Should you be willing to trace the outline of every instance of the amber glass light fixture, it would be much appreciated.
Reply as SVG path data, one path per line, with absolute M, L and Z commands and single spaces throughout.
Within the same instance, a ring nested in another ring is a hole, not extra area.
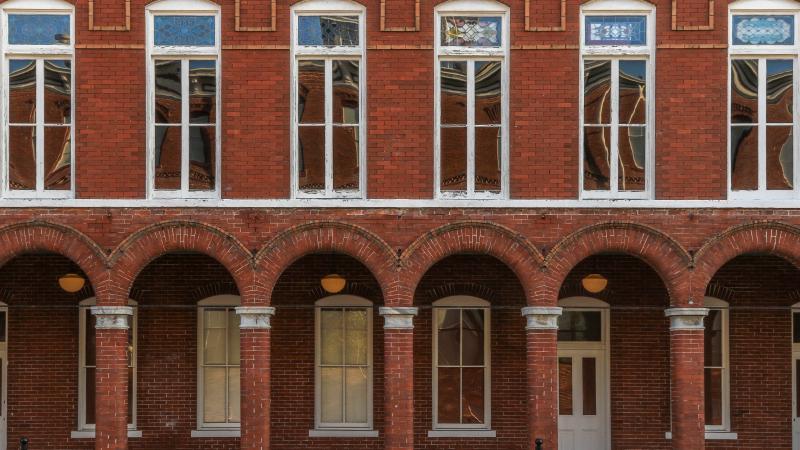
M 345 278 L 340 275 L 336 274 L 331 274 L 324 276 L 321 280 L 321 284 L 323 289 L 327 292 L 333 294 L 339 293 L 344 289 L 346 282 Z
M 584 277 L 581 282 L 584 289 L 591 293 L 598 293 L 604 290 L 608 283 L 607 279 L 601 275 L 596 273 L 594 274 L 590 274 Z
M 74 293 L 79 291 L 83 288 L 85 283 L 85 279 L 81 276 L 77 274 L 72 273 L 68 273 L 59 278 L 59 284 L 61 288 L 65 291 L 69 293 Z

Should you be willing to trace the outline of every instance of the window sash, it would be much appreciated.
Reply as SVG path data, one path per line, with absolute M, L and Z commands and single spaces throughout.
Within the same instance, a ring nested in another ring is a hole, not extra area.
M 198 308 L 198 348 L 197 352 L 198 366 L 198 427 L 202 429 L 239 428 L 241 421 L 237 422 L 230 419 L 231 413 L 230 382 L 231 384 L 230 369 L 241 369 L 241 363 L 236 364 L 229 362 L 230 336 L 231 315 L 238 319 L 234 307 L 228 306 L 218 306 L 208 305 Z M 206 406 L 205 391 L 206 385 L 205 372 L 207 368 L 225 369 L 224 392 L 225 399 L 222 414 L 225 418 L 225 422 L 207 422 L 205 412 Z M 205 317 L 207 311 L 225 311 L 224 354 L 225 363 L 206 363 L 205 358 L 206 348 L 205 336 L 209 328 Z

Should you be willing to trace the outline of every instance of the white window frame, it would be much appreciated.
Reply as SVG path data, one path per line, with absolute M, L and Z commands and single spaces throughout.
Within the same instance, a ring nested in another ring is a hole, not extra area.
M 147 88 L 146 102 L 147 122 L 147 191 L 149 199 L 219 199 L 221 187 L 221 140 L 222 135 L 221 122 L 222 113 L 221 90 L 221 9 L 219 5 L 206 0 L 161 0 L 146 5 L 146 48 L 147 74 L 146 78 Z M 177 190 L 155 189 L 155 84 L 154 61 L 157 59 L 182 60 L 182 111 L 183 117 L 180 126 L 182 130 L 181 169 L 181 188 Z M 216 122 L 214 123 L 216 135 L 215 142 L 215 186 L 213 191 L 189 191 L 190 152 L 189 147 L 189 101 L 188 76 L 189 60 L 216 60 Z M 210 47 L 192 46 L 154 46 L 154 18 L 159 15 L 215 16 L 215 45 Z
M 79 371 L 78 408 L 78 432 L 95 432 L 96 424 L 86 424 L 86 404 L 87 398 L 85 365 L 86 367 L 86 331 L 87 321 L 92 314 L 91 307 L 96 305 L 96 297 L 91 297 L 79 302 L 79 362 L 78 367 Z M 133 402 L 131 409 L 133 415 L 128 426 L 129 432 L 137 430 L 137 406 L 138 370 L 138 313 L 137 302 L 128 299 L 128 306 L 133 307 L 133 314 L 130 319 L 130 326 L 127 333 L 132 333 L 133 348 L 131 352 L 131 364 L 133 376 L 129 383 L 129 389 L 133 390 L 131 398 Z
M 372 302 L 364 298 L 351 295 L 332 295 L 319 300 L 315 304 L 315 431 L 336 431 L 334 430 L 364 431 L 373 430 L 373 323 Z M 321 325 L 321 312 L 322 308 L 348 308 L 352 309 L 359 308 L 367 310 L 367 364 L 368 368 L 367 379 L 367 422 L 362 424 L 354 423 L 323 423 L 321 419 Z M 318 433 L 309 433 L 314 436 Z M 329 436 L 336 436 L 334 433 Z M 348 436 L 346 433 L 341 436 Z
M 2 12 L 2 22 L 0 26 L 0 45 L 3 55 L 1 72 L 3 76 L 2 87 L 3 106 L 0 110 L 3 126 L 2 131 L 3 147 L 2 158 L 4 162 L 2 170 L 2 196 L 6 198 L 61 199 L 74 198 L 75 180 L 75 154 L 76 146 L 75 123 L 75 60 L 74 56 L 75 36 L 74 6 L 62 0 L 10 0 L 0 5 Z M 9 186 L 9 113 L 9 59 L 36 59 L 37 84 L 36 91 L 37 98 L 36 111 L 36 190 L 12 190 Z M 46 190 L 44 186 L 45 169 L 44 160 L 44 66 L 42 62 L 47 59 L 70 60 L 72 72 L 71 87 L 70 156 L 71 185 L 69 190 Z M 8 40 L 8 14 L 62 14 L 70 16 L 70 45 L 9 45 Z
M 197 319 L 197 423 L 197 429 L 193 434 L 199 437 L 212 436 L 225 436 L 225 432 L 231 432 L 240 430 L 241 422 L 237 423 L 232 422 L 222 423 L 206 423 L 204 420 L 204 367 L 204 312 L 206 308 L 220 308 L 233 309 L 241 304 L 241 296 L 225 294 L 206 298 L 198 302 Z M 218 431 L 224 433 L 218 434 L 210 434 L 196 433 L 205 431 L 213 432 Z M 223 367 L 228 368 L 233 367 L 227 364 Z M 228 347 L 226 344 L 226 357 Z M 241 371 L 241 360 L 239 366 Z M 228 335 L 226 332 L 226 340 Z
M 800 22 L 800 4 L 789 0 L 740 0 L 729 4 L 728 25 L 728 37 L 730 44 L 728 48 L 727 77 L 727 131 L 727 144 L 725 148 L 727 156 L 727 190 L 729 199 L 740 200 L 754 200 L 795 199 L 800 198 L 800 192 L 798 188 L 800 164 L 800 136 L 798 136 L 798 122 L 797 113 L 800 102 L 797 98 L 797 93 L 800 88 L 798 58 L 800 54 L 800 40 L 797 35 Z M 767 59 L 791 59 L 793 63 L 793 157 L 793 190 L 768 190 L 766 176 L 766 65 Z M 758 124 L 751 124 L 758 130 L 758 189 L 750 191 L 733 190 L 732 183 L 731 126 L 731 101 L 732 97 L 731 82 L 731 64 L 734 59 L 757 59 L 759 63 L 758 110 Z M 740 14 L 749 15 L 792 15 L 794 19 L 795 44 L 791 45 L 734 45 L 732 39 L 733 17 Z
M 492 371 L 491 360 L 491 304 L 487 301 L 476 297 L 463 295 L 456 295 L 443 298 L 432 303 L 432 308 L 432 367 L 432 426 L 434 431 L 443 430 L 469 431 L 478 430 L 491 430 L 491 375 Z M 454 309 L 458 310 L 469 309 L 482 309 L 484 313 L 484 401 L 485 415 L 483 424 L 461 424 L 439 423 L 438 417 L 438 330 L 436 317 L 437 311 L 444 309 Z
M 438 5 L 435 9 L 433 26 L 434 34 L 434 191 L 436 199 L 508 199 L 510 190 L 509 129 L 510 31 L 510 8 L 504 4 L 489 0 L 451 0 Z M 475 61 L 501 61 L 501 145 L 500 154 L 501 160 L 500 193 L 475 192 L 475 120 L 474 65 Z M 467 124 L 466 191 L 441 191 L 442 170 L 440 137 L 441 133 L 441 68 L 439 64 L 444 61 L 467 61 Z M 501 47 L 450 47 L 441 45 L 441 18 L 444 16 L 502 17 Z
M 704 297 L 704 307 L 713 310 L 721 311 L 722 353 L 722 425 L 705 425 L 706 432 L 729 432 L 731 428 L 730 413 L 730 374 L 729 351 L 729 304 L 721 299 L 710 297 Z M 704 363 L 704 372 L 706 367 Z
M 346 0 L 306 0 L 292 6 L 291 31 L 291 126 L 290 137 L 291 159 L 291 191 L 292 199 L 303 198 L 330 199 L 365 198 L 367 190 L 366 164 L 367 132 L 367 97 L 366 20 L 366 8 L 362 5 Z M 300 59 L 311 60 L 325 60 L 325 190 L 301 190 L 299 184 L 299 144 L 298 140 L 299 112 L 297 108 L 298 100 L 298 63 Z M 358 158 L 359 170 L 359 190 L 333 190 L 333 109 L 331 66 L 333 60 L 359 60 L 359 154 Z M 316 15 L 335 16 L 359 16 L 359 46 L 307 46 L 298 44 L 298 17 Z
M 655 108 L 655 53 L 656 15 L 655 6 L 647 2 L 635 0 L 596 0 L 582 5 L 580 21 L 579 118 L 579 185 L 580 199 L 653 199 L 655 190 L 655 135 L 654 130 Z M 646 60 L 647 104 L 645 126 L 646 143 L 645 186 L 644 191 L 620 191 L 618 187 L 618 170 L 619 148 L 618 143 L 619 127 L 619 78 L 618 65 L 620 60 Z M 611 137 L 609 161 L 610 165 L 609 190 L 584 190 L 584 122 L 584 65 L 586 60 L 608 60 L 612 61 L 611 82 L 611 120 L 610 131 Z M 647 45 L 635 46 L 585 45 L 585 17 L 590 16 L 616 16 L 642 16 L 646 18 Z

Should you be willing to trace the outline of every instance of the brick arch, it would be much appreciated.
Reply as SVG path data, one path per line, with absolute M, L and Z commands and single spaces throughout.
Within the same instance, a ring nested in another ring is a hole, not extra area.
M 355 259 L 365 266 L 375 278 L 380 286 L 386 304 L 392 304 L 397 295 L 397 259 L 391 247 L 377 235 L 361 227 L 348 223 L 328 221 L 318 221 L 298 225 L 281 232 L 267 243 L 255 256 L 255 263 L 259 279 L 259 283 L 268 299 L 282 273 L 292 264 L 304 256 L 316 253 L 333 252 L 347 255 Z
M 141 271 L 151 262 L 158 257 L 171 252 L 180 251 L 192 251 L 212 257 L 226 268 L 235 281 L 239 292 L 243 295 L 253 292 L 253 270 L 251 254 L 235 237 L 220 229 L 204 223 L 189 221 L 169 221 L 148 226 L 132 234 L 116 247 L 109 258 L 115 283 L 116 293 L 123 297 L 115 300 L 123 301 L 129 294 L 135 280 Z
M 738 256 L 750 253 L 763 253 L 781 257 L 800 269 L 800 228 L 783 223 L 769 221 L 767 222 L 753 222 L 734 226 L 713 237 L 700 248 L 695 255 L 694 262 L 694 270 L 692 276 L 692 295 L 701 299 L 712 279 L 719 269 L 728 262 Z
M 489 222 L 465 221 L 445 225 L 432 230 L 421 236 L 409 246 L 403 254 L 401 262 L 405 287 L 409 290 L 407 299 L 412 300 L 418 284 L 427 271 L 435 264 L 448 256 L 466 253 L 475 253 L 489 255 L 501 261 L 515 273 L 529 300 L 535 291 L 536 281 L 543 258 L 540 252 L 521 234 L 501 225 Z
M 561 285 L 572 270 L 579 262 L 593 255 L 606 252 L 619 252 L 640 258 L 658 274 L 664 283 L 670 296 L 670 301 L 675 304 L 687 301 L 689 297 L 689 270 L 691 263 L 691 257 L 683 247 L 669 236 L 653 228 L 641 224 L 622 222 L 609 222 L 589 226 L 578 230 L 557 243 L 548 254 L 544 263 L 545 269 L 541 285 L 537 291 L 536 304 L 555 305 Z

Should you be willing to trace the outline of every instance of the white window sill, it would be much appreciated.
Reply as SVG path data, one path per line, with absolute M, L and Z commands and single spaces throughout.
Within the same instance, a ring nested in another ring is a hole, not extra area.
M 93 439 L 97 436 L 94 430 L 85 430 L 83 431 L 71 431 L 71 439 Z M 142 431 L 136 430 L 128 430 L 128 438 L 142 438 Z
M 434 430 L 428 431 L 427 438 L 496 438 L 496 430 L 477 430 L 463 429 L 461 430 Z
M 236 438 L 241 437 L 241 432 L 239 428 L 234 428 L 230 429 L 217 429 L 195 430 L 191 430 L 191 438 Z
M 370 438 L 379 436 L 379 432 L 376 430 L 343 430 L 321 429 L 313 429 L 309 431 L 309 437 L 319 437 L 342 438 Z
M 734 432 L 712 431 L 705 431 L 705 440 L 738 440 L 738 434 Z M 672 432 L 665 432 L 665 439 L 672 439 Z

